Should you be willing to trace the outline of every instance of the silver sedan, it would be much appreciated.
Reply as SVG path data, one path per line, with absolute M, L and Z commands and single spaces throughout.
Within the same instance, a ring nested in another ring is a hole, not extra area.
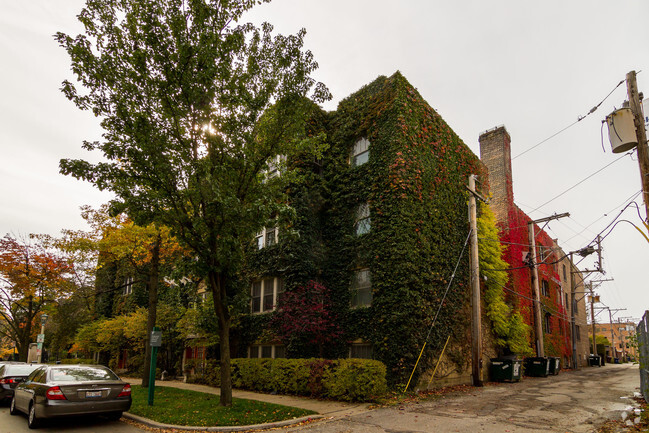
M 123 411 L 127 411 L 131 405 L 131 388 L 129 384 L 121 380 L 116 374 L 106 367 L 97 365 L 43 365 L 30 374 L 27 379 L 16 387 L 10 406 L 10 413 L 14 415 L 21 411 L 28 415 L 28 426 L 36 429 L 43 419 L 64 416 L 90 414 L 104 414 L 113 419 L 119 419 Z

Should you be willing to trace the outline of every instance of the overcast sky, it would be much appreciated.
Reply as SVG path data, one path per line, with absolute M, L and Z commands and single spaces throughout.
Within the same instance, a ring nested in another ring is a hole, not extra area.
M 399 70 L 477 155 L 480 132 L 504 124 L 511 136 L 514 157 L 575 122 L 606 97 L 631 70 L 638 70 L 638 88 L 649 96 L 649 2 L 645 0 L 498 1 L 378 0 L 276 0 L 251 12 L 246 18 L 255 22 L 270 21 L 280 33 L 293 33 L 303 27 L 307 29 L 306 44 L 321 66 L 315 77 L 329 86 L 334 99 L 323 107 L 332 111 L 340 100 L 381 75 L 388 76 Z M 91 157 L 81 149 L 82 140 L 97 140 L 101 135 L 98 120 L 74 107 L 58 90 L 62 80 L 72 78 L 67 57 L 51 36 L 57 31 L 76 34 L 81 29 L 75 17 L 85 2 L 81 0 L 32 0 L 24 2 L 0 0 L 0 163 L 0 234 L 59 233 L 62 228 L 85 229 L 78 208 L 85 204 L 97 206 L 111 198 L 88 185 L 57 173 L 60 158 Z M 567 252 L 587 246 L 641 187 L 636 157 L 627 156 L 602 169 L 620 156 L 612 154 L 604 128 L 604 149 L 601 143 L 602 120 L 627 97 L 624 83 L 592 114 L 560 134 L 513 161 L 515 202 L 535 220 L 556 213 L 570 212 L 571 217 L 552 222 L 545 228 Z M 603 303 L 613 309 L 627 308 L 613 316 L 640 318 L 649 305 L 647 278 L 642 269 L 649 264 L 649 243 L 629 224 L 620 222 L 603 242 L 605 277 L 615 281 L 603 283 L 597 291 Z M 636 211 L 626 210 L 624 217 L 639 225 Z M 589 178 L 560 197 L 542 205 L 585 179 Z M 593 268 L 591 256 L 579 266 Z

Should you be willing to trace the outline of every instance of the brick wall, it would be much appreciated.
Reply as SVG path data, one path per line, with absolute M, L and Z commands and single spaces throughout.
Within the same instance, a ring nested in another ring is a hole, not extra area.
M 506 228 L 508 225 L 508 212 L 514 201 L 513 194 L 511 160 L 511 139 L 507 131 L 503 125 L 482 133 L 479 138 L 481 161 L 485 164 L 489 172 L 489 181 L 492 193 L 490 206 L 494 213 L 498 222 L 502 223 Z

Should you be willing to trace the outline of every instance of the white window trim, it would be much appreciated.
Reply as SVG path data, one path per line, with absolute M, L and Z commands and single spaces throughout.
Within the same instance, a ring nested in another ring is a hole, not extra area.
M 372 352 L 372 357 L 368 358 L 357 358 L 360 359 L 374 359 L 373 356 L 373 346 L 371 343 L 362 341 L 357 341 L 353 342 L 349 345 L 348 358 L 352 358 L 352 350 L 354 346 L 358 347 L 361 346 L 365 347 L 369 347 L 371 352 Z
M 264 170 L 265 178 L 268 179 L 281 176 L 281 170 L 285 163 L 287 159 L 285 155 L 276 155 L 268 160 L 267 164 L 267 168 L 268 169 Z
M 264 227 L 261 231 L 257 233 L 256 237 L 257 247 L 260 250 L 269 246 L 276 245 L 279 241 L 279 227 L 275 226 L 273 227 Z M 274 243 L 270 245 L 267 245 L 269 238 L 269 236 L 273 236 Z
M 252 314 L 262 314 L 275 311 L 279 297 L 283 293 L 284 285 L 283 279 L 280 277 L 268 277 L 253 281 L 250 290 L 251 297 L 250 306 L 250 310 Z M 253 294 L 254 284 L 261 282 L 260 300 L 259 311 L 253 311 L 254 303 Z M 273 303 L 271 309 L 264 309 L 264 300 L 265 296 L 268 292 L 268 290 L 272 290 L 273 296 Z M 272 281 L 272 288 L 268 288 L 269 281 Z
M 371 306 L 372 302 L 372 286 L 371 273 L 369 268 L 362 268 L 354 270 L 351 291 L 351 308 L 363 308 Z M 356 299 L 357 293 L 360 289 L 369 289 L 370 293 L 370 302 L 366 304 L 354 304 L 354 299 Z M 357 285 L 358 277 L 359 273 L 367 270 L 368 278 L 368 285 L 362 287 Z
M 371 232 L 371 216 L 369 203 L 366 202 L 359 205 L 356 209 L 354 229 L 355 234 L 358 236 Z M 365 231 L 358 232 L 363 229 Z
M 125 296 L 131 295 L 133 291 L 133 286 L 134 278 L 131 276 L 124 278 L 124 284 L 122 290 L 122 294 Z
M 253 359 L 277 359 L 277 348 L 280 347 L 286 348 L 282 345 L 270 344 L 253 344 L 248 347 L 248 358 L 252 358 L 252 351 L 253 347 L 258 347 L 257 354 L 258 356 Z M 271 358 L 262 358 L 262 347 L 268 347 L 269 345 L 271 348 Z
M 351 152 L 350 150 L 349 164 L 353 167 L 359 166 L 365 164 L 367 161 L 358 164 L 357 158 L 364 154 L 368 154 L 368 158 L 369 160 L 370 144 L 368 139 L 363 137 L 357 140 L 352 147 Z

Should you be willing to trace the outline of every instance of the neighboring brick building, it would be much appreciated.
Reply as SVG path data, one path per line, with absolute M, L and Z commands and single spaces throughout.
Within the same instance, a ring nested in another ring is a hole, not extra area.
M 607 362 L 612 362 L 614 358 L 620 361 L 626 357 L 627 360 L 638 360 L 637 348 L 630 342 L 636 332 L 636 324 L 632 322 L 614 322 L 612 323 L 595 323 L 595 330 L 596 334 L 607 338 L 611 344 L 611 346 L 606 347 Z M 592 331 L 590 326 L 589 328 L 591 337 L 592 339 Z
M 561 259 L 557 264 L 562 287 L 567 317 L 572 318 L 571 306 L 574 305 L 574 338 L 573 343 L 576 350 L 569 362 L 563 365 L 573 366 L 576 360 L 576 365 L 580 367 L 588 366 L 588 356 L 591 350 L 589 345 L 587 315 L 584 284 L 584 275 L 574 264 L 569 257 L 564 251 L 559 249 L 559 255 Z M 559 248 L 556 242 L 554 247 Z M 574 292 L 574 298 L 570 295 Z
M 514 203 L 511 161 L 511 138 L 503 125 L 482 133 L 479 139 L 481 159 L 488 169 L 492 195 L 490 204 L 498 221 L 501 231 L 501 241 L 507 248 L 505 259 L 510 266 L 510 290 L 508 299 L 522 314 L 528 324 L 534 329 L 534 294 L 532 284 L 532 274 L 529 230 L 531 218 Z M 535 235 L 537 265 L 539 280 L 540 301 L 542 305 L 541 315 L 545 355 L 560 357 L 563 365 L 572 365 L 572 335 L 570 319 L 570 281 L 567 268 L 573 268 L 553 239 L 536 224 L 532 224 Z M 585 320 L 577 319 L 579 341 L 583 340 L 581 332 Z M 583 315 L 584 309 L 577 303 L 576 313 Z M 532 348 L 536 347 L 536 338 L 532 332 Z M 584 353 L 578 353 L 578 359 L 583 360 Z M 566 271 L 565 281 L 562 274 L 565 265 Z M 578 351 L 583 351 L 583 347 L 579 346 Z

